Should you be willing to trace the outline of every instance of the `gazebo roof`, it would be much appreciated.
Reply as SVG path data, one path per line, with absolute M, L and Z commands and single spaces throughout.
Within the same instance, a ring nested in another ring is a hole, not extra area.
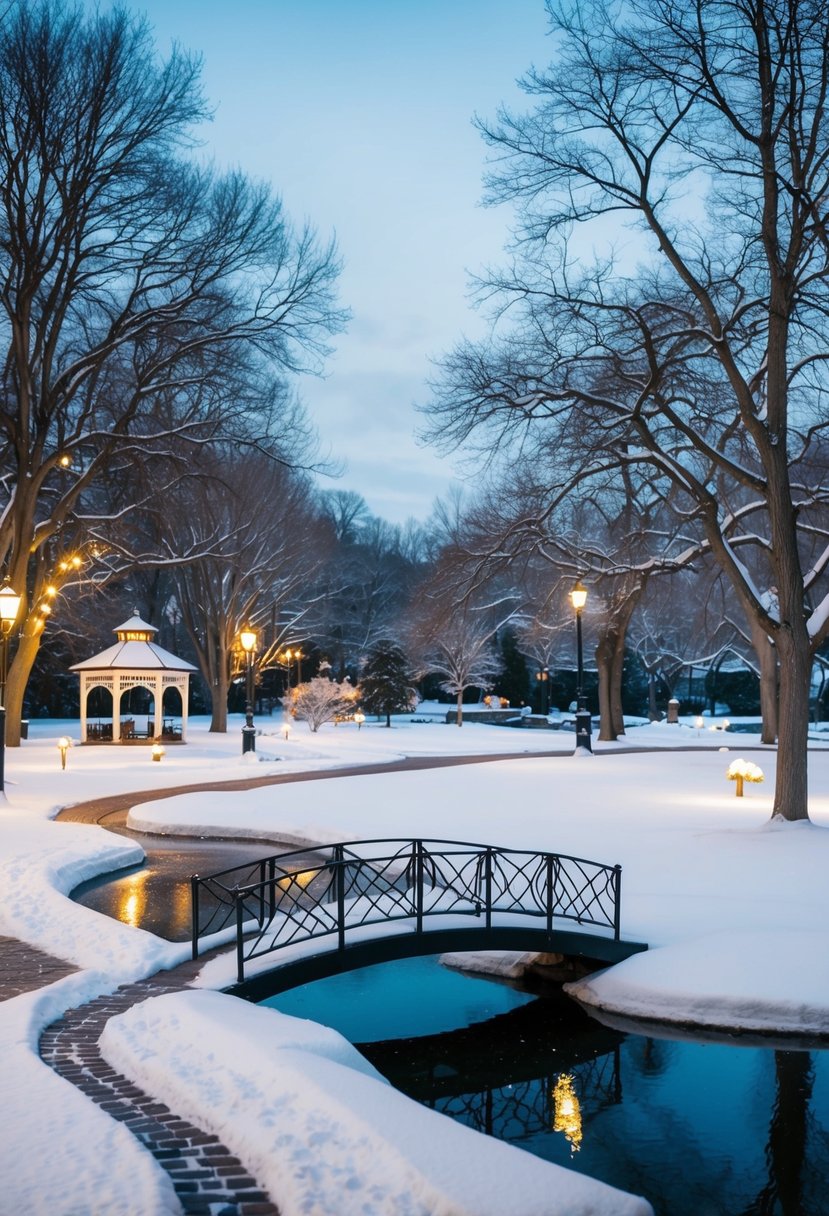
M 197 670 L 194 666 L 155 644 L 151 638 L 158 632 L 155 627 L 142 620 L 136 611 L 130 619 L 113 630 L 119 639 L 114 645 L 94 656 L 71 666 L 72 671 L 82 671 L 116 669 L 136 671 L 150 671 L 167 670 L 184 672 Z

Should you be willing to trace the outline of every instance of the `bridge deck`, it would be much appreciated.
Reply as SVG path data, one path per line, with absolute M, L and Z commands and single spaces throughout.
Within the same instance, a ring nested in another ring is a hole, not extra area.
M 352 939 L 344 950 L 339 948 L 336 934 L 295 944 L 247 963 L 245 979 L 227 986 L 226 991 L 255 1002 L 295 987 L 344 972 L 398 959 L 446 953 L 503 950 L 560 954 L 613 965 L 648 948 L 645 943 L 605 937 L 595 933 L 554 928 L 549 934 L 546 929 L 520 923 L 454 926 L 430 925 L 417 932 L 396 922 L 393 932 L 387 931 L 378 936 Z

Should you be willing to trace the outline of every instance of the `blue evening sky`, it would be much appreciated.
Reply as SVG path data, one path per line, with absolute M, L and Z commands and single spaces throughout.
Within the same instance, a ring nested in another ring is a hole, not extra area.
M 144 0 L 133 7 L 146 13 L 165 52 L 173 39 L 204 56 L 204 89 L 217 114 L 204 133 L 207 151 L 219 165 L 236 166 L 273 184 L 295 222 L 308 218 L 324 238 L 335 232 L 345 264 L 340 299 L 354 314 L 347 333 L 339 337 L 324 380 L 304 379 L 300 390 L 326 449 L 347 467 L 336 485 L 362 493 L 373 511 L 393 522 L 426 517 L 436 496 L 445 494 L 453 475 L 451 461 L 415 442 L 416 403 L 424 402 L 431 361 L 464 335 L 478 336 L 485 322 L 468 307 L 468 273 L 500 260 L 510 221 L 509 210 L 481 208 L 481 178 L 487 150 L 470 122 L 474 113 L 490 118 L 501 101 L 522 108 L 525 100 L 514 82 L 533 64 L 546 64 L 550 53 L 544 0 L 204 0 Z

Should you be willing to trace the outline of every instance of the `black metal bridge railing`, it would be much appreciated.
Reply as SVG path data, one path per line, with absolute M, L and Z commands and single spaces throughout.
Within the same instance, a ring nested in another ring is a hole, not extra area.
M 235 924 L 238 982 L 244 983 L 246 962 L 295 944 L 331 935 L 341 952 L 358 929 L 400 921 L 417 934 L 428 932 L 423 923 L 434 917 L 470 917 L 487 930 L 504 916 L 530 917 L 550 934 L 557 921 L 573 922 L 592 931 L 606 930 L 619 942 L 620 930 L 621 867 L 554 853 L 504 849 L 475 843 L 439 840 L 401 839 L 346 842 L 280 854 L 204 877 L 191 878 L 193 958 L 197 957 L 204 938 Z

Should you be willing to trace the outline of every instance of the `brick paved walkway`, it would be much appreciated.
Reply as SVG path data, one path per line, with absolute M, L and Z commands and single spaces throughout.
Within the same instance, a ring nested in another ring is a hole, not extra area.
M 125 1125 L 170 1175 L 184 1212 L 191 1216 L 278 1216 L 278 1209 L 264 1190 L 250 1177 L 237 1157 L 213 1135 L 179 1117 L 109 1066 L 99 1051 L 98 1040 L 108 1019 L 149 997 L 180 991 L 187 987 L 205 961 L 206 956 L 168 971 L 160 972 L 146 980 L 123 986 L 111 995 L 100 997 L 66 1014 L 42 1033 L 39 1050 L 43 1060 L 114 1118 Z
M 49 955 L 14 938 L 0 936 L 0 1001 L 40 988 L 77 971 L 77 967 Z

